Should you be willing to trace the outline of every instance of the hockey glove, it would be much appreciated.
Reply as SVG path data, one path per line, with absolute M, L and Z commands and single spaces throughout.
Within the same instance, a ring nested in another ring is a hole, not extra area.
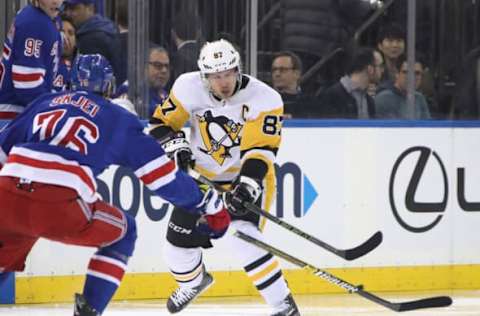
M 249 211 L 244 207 L 244 202 L 255 203 L 258 199 L 262 193 L 262 189 L 256 180 L 245 176 L 240 176 L 238 183 L 232 191 L 224 193 L 223 198 L 226 206 L 229 212 L 233 215 L 240 216 L 245 214 Z
M 185 137 L 185 133 L 183 131 L 179 131 L 168 135 L 164 138 L 160 140 L 160 143 L 165 152 L 170 159 L 174 160 L 179 168 L 185 171 L 187 171 L 189 167 L 193 168 L 195 163 L 191 149 L 189 144 Z
M 221 198 L 215 190 L 209 187 L 205 192 L 203 199 L 197 207 L 198 211 L 203 214 L 196 223 L 196 230 L 202 234 L 207 235 L 211 238 L 216 239 L 222 237 L 226 232 L 230 223 L 231 219 L 229 214 L 225 207 Z M 200 187 L 205 190 L 205 186 L 201 185 Z

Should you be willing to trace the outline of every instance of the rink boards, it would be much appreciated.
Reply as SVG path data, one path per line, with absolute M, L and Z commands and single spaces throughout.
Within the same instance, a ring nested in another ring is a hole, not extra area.
M 272 244 L 319 267 L 325 268 L 352 283 L 365 285 L 369 291 L 382 291 L 464 289 L 480 289 L 480 233 L 480 191 L 480 124 L 476 122 L 407 122 L 395 122 L 388 127 L 382 122 L 350 121 L 298 122 L 288 122 L 282 133 L 283 139 L 277 162 L 277 176 L 279 190 L 276 203 L 271 210 L 275 215 L 326 242 L 338 248 L 351 248 L 360 244 L 377 231 L 383 231 L 384 242 L 370 254 L 351 262 L 347 262 L 270 222 L 265 226 L 265 235 Z M 168 217 L 172 207 L 145 189 L 129 169 L 114 167 L 102 174 L 99 189 L 103 197 L 135 215 L 138 223 L 139 239 L 124 281 L 117 295 L 117 299 L 138 299 L 167 297 L 175 285 L 162 259 L 162 249 Z M 35 247 L 28 260 L 25 272 L 16 275 L 16 299 L 17 303 L 34 302 L 50 302 L 71 300 L 72 293 L 81 289 L 89 257 L 93 250 L 79 247 L 73 248 L 42 240 Z M 229 249 L 228 236 L 215 243 L 215 248 L 205 251 L 204 256 L 208 269 L 214 272 L 217 282 L 206 294 L 214 296 L 255 295 L 255 291 L 238 264 L 235 252 Z M 329 293 L 342 291 L 305 272 L 282 261 L 290 285 L 296 293 Z

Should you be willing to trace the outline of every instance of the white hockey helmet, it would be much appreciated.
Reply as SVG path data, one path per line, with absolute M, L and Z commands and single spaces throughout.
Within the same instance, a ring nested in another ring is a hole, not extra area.
M 200 70 L 201 76 L 208 87 L 207 75 L 224 71 L 231 69 L 238 68 L 239 80 L 241 75 L 241 62 L 239 53 L 229 41 L 222 39 L 219 40 L 205 43 L 200 51 L 199 58 L 197 63 Z

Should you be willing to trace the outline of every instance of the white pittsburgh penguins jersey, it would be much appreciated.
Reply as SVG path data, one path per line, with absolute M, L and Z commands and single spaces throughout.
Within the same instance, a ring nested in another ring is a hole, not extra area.
M 189 120 L 191 126 L 190 141 L 195 160 L 195 169 L 212 180 L 217 181 L 231 181 L 238 175 L 243 161 L 250 158 L 255 158 L 263 161 L 270 167 L 267 175 L 274 176 L 273 164 L 281 139 L 280 135 L 283 111 L 283 103 L 280 95 L 269 86 L 253 77 L 244 75 L 239 89 L 231 98 L 221 101 L 216 98 L 206 89 L 199 72 L 191 72 L 182 75 L 176 80 L 170 92 L 169 98 L 155 112 L 153 117 L 160 120 L 166 125 L 178 132 Z

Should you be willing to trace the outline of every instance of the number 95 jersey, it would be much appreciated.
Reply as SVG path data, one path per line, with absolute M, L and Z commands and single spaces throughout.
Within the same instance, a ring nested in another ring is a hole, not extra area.
M 266 163 L 269 168 L 269 173 L 273 173 L 273 164 L 281 139 L 281 130 L 283 110 L 283 103 L 280 95 L 269 86 L 255 78 L 247 75 L 243 75 L 237 91 L 232 97 L 222 100 L 215 97 L 205 86 L 201 79 L 200 72 L 190 72 L 180 76 L 175 82 L 168 98 L 154 113 L 152 122 L 167 126 L 178 132 L 189 120 L 191 128 L 190 140 L 192 151 L 196 160 L 194 168 L 211 179 L 218 182 L 231 181 L 237 176 L 244 161 L 248 159 L 258 159 Z

